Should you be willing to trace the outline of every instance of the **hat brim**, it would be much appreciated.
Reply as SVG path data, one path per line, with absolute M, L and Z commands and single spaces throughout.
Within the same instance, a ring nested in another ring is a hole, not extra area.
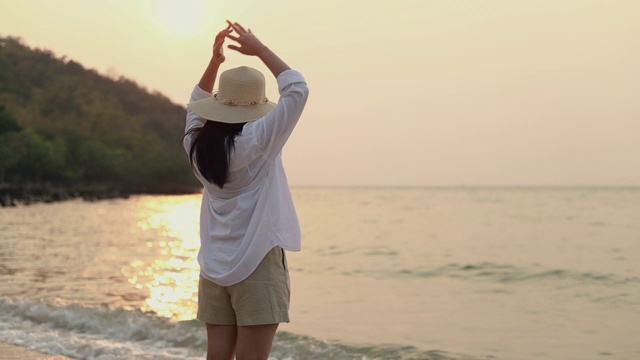
M 226 123 L 242 123 L 254 121 L 260 119 L 272 110 L 276 104 L 269 101 L 263 104 L 253 105 L 226 105 L 221 103 L 211 96 L 207 98 L 191 102 L 187 105 L 188 109 L 192 111 L 197 115 L 208 120 Z

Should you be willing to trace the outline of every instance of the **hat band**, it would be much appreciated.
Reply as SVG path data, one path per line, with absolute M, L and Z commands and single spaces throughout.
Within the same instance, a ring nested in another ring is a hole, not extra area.
M 213 96 L 215 100 L 225 105 L 236 106 L 244 106 L 259 105 L 264 104 L 268 102 L 268 98 L 264 97 L 261 101 L 251 100 L 240 100 L 224 99 L 218 98 L 218 93 L 214 93 Z

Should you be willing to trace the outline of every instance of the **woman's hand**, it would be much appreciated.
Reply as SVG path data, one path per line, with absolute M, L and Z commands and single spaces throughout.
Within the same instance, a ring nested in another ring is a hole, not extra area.
M 238 36 L 231 35 L 229 31 L 225 36 L 237 42 L 241 46 L 231 45 L 227 47 L 246 55 L 254 56 L 258 56 L 276 78 L 283 72 L 290 69 L 288 65 L 272 51 L 256 38 L 250 30 L 246 30 L 243 26 L 238 23 L 233 23 L 227 20 L 228 25 Z
M 229 24 L 227 29 L 231 29 L 237 33 L 237 36 L 230 35 L 231 31 L 227 32 L 225 36 L 237 42 L 241 46 L 232 45 L 228 45 L 228 48 L 239 52 L 246 55 L 254 56 L 258 56 L 267 48 L 261 42 L 250 30 L 246 30 L 243 26 L 238 23 L 233 23 L 227 20 L 228 25 Z
M 219 66 L 225 61 L 225 57 L 223 53 L 223 46 L 225 38 L 232 32 L 231 26 L 226 26 L 228 27 L 218 33 L 215 38 L 213 48 L 213 53 L 208 65 L 203 74 L 198 84 L 201 89 L 212 93 Z
M 223 46 L 225 38 L 232 32 L 232 28 L 230 24 L 223 30 L 218 33 L 215 38 L 214 42 L 212 60 L 213 61 L 218 64 L 221 64 L 226 60 L 223 51 Z

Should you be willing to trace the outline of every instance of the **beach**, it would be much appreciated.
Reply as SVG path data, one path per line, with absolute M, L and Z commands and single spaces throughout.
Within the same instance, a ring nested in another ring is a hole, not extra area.
M 58 355 L 54 355 L 44 354 L 32 351 L 25 348 L 0 342 L 0 354 L 2 354 L 0 357 L 4 360 L 71 360 L 73 359 L 64 356 Z

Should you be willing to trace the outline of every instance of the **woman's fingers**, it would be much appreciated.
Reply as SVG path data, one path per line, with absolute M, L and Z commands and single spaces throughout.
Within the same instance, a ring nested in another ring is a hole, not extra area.
M 227 22 L 231 28 L 239 34 L 247 32 L 246 31 L 238 22 L 232 23 L 231 21 L 227 20 Z
M 226 34 L 230 34 L 233 30 L 229 27 L 225 29 L 220 31 L 217 35 L 217 37 L 220 36 L 225 36 Z
M 238 43 L 239 44 L 235 44 L 227 46 L 229 49 L 237 51 L 243 54 L 250 55 L 256 55 L 258 49 L 263 45 L 255 37 L 251 31 L 246 29 L 241 25 L 237 22 L 233 23 L 231 21 L 227 20 L 229 31 L 225 36 L 230 39 Z M 231 35 L 232 30 L 237 35 Z
M 241 48 L 237 46 L 233 45 L 228 45 L 227 47 L 232 50 L 234 50 L 240 52 L 241 52 Z
M 227 36 L 226 37 L 231 39 L 235 41 L 238 41 L 239 39 L 239 37 L 232 35 L 229 33 L 225 35 Z
M 216 36 L 214 42 L 214 48 L 218 47 L 219 48 L 224 41 L 226 36 L 231 33 L 232 30 L 229 26 L 223 30 L 220 31 Z
M 235 23 L 234 25 L 231 21 L 227 20 L 226 20 L 228 24 L 228 27 L 232 28 L 235 31 L 237 31 L 237 29 L 235 25 Z
M 214 43 L 214 47 L 215 47 L 224 43 L 225 37 L 226 37 L 226 33 L 219 33 L 215 38 Z

